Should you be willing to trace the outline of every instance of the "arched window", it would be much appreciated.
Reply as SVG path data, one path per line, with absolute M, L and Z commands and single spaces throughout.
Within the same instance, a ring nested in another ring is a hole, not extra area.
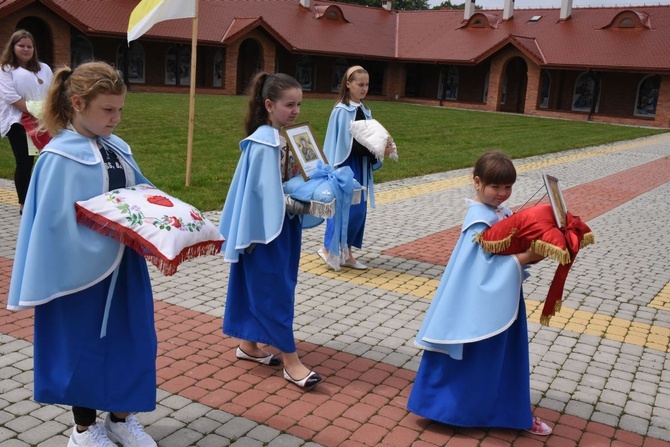
M 335 62 L 333 71 L 332 84 L 332 91 L 337 92 L 339 91 L 342 79 L 346 72 L 349 67 L 349 64 L 346 58 L 338 58 Z
M 634 116 L 642 116 L 651 117 L 655 116 L 660 86 L 660 76 L 656 75 L 651 75 L 642 79 L 638 87 Z
M 135 83 L 145 83 L 145 53 L 142 44 L 136 41 L 132 41 L 129 48 L 126 44 L 122 44 L 117 47 L 116 63 L 118 69 L 127 74 L 128 82 Z
M 597 90 L 597 79 L 593 73 L 589 72 L 584 72 L 577 79 L 573 93 L 572 110 L 577 111 L 589 112 L 593 109 L 597 111 L 598 99 L 596 96 L 598 94 Z
M 541 75 L 539 97 L 539 108 L 548 108 L 549 100 L 549 95 L 551 84 L 551 76 L 546 70 L 542 70 Z
M 93 47 L 89 40 L 85 36 L 81 35 L 77 35 L 72 39 L 71 46 L 71 66 L 73 69 L 82 64 L 83 63 L 94 60 L 94 52 Z
M 221 87 L 223 84 L 223 79 L 224 75 L 223 71 L 224 67 L 223 58 L 223 50 L 218 48 L 214 56 L 213 87 Z
M 165 76 L 165 84 L 170 85 L 190 85 L 190 48 L 180 45 L 170 47 L 166 53 Z
M 314 85 L 313 86 L 314 74 L 314 59 L 310 56 L 304 56 L 300 58 L 297 64 L 296 74 L 296 78 L 301 85 L 302 90 L 309 92 L 313 91 Z

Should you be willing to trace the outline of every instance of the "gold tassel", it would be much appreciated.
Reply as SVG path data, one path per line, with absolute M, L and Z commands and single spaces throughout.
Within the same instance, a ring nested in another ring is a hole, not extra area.
M 551 316 L 541 316 L 540 320 L 540 324 L 544 326 L 549 326 L 549 323 Z
M 498 253 L 505 250 L 510 247 L 512 239 L 518 230 L 515 228 L 510 230 L 510 234 L 502 240 L 496 241 L 487 241 L 482 238 L 484 233 L 478 234 L 475 237 L 476 242 L 478 242 L 487 253 Z
M 560 248 L 546 242 L 539 240 L 535 240 L 531 243 L 531 247 L 534 252 L 538 254 L 556 261 L 564 265 L 570 263 L 571 261 L 569 252 L 565 249 L 560 249 Z
M 580 243 L 580 248 L 584 248 L 586 246 L 591 244 L 595 244 L 595 238 L 592 232 L 590 232 L 585 234 L 581 242 Z
M 554 306 L 554 312 L 551 314 L 554 315 L 562 309 L 562 301 L 560 300 L 556 302 Z

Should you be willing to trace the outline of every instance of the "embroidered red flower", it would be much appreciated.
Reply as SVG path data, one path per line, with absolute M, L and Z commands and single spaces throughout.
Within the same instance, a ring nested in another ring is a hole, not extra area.
M 193 210 L 190 210 L 190 215 L 193 219 L 197 221 L 201 221 L 203 220 L 201 215 Z
M 175 228 L 179 228 L 182 226 L 178 218 L 174 216 L 172 216 L 167 218 L 167 222 L 172 226 Z
M 172 207 L 174 206 L 172 202 L 166 197 L 157 195 L 146 195 L 145 198 L 146 196 L 148 202 L 156 205 L 168 207 Z

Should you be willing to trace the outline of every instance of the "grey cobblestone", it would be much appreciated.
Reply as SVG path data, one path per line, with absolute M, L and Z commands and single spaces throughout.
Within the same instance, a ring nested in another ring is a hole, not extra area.
M 596 335 L 540 325 L 531 319 L 529 325 L 532 403 L 552 410 L 670 442 L 670 353 Z M 670 311 L 649 307 L 650 302 L 670 281 L 668 266 L 670 236 L 665 225 L 650 233 L 649 222 L 668 220 L 667 199 L 670 195 L 670 184 L 663 184 L 589 221 L 598 243 L 581 251 L 565 284 L 564 308 L 603 317 L 624 319 L 636 324 L 670 328 Z M 296 292 L 295 338 L 416 372 L 422 354 L 412 343 L 431 300 L 301 271 Z M 391 257 L 383 251 L 461 224 L 464 213 L 463 199 L 472 192 L 468 184 L 415 197 L 411 208 L 405 201 L 384 204 L 369 211 L 364 248 L 358 256 L 371 266 L 436 282 L 442 277 L 444 266 Z M 318 446 L 270 427 L 157 389 L 157 410 L 137 416 L 161 447 L 197 446 L 206 447 L 246 446 L 295 447 Z M 32 343 L 0 334 L 0 443 L 2 447 L 65 446 L 73 422 L 69 408 L 32 402 Z M 220 318 L 223 314 L 229 266 L 213 255 L 184 263 L 173 277 L 163 277 L 153 266 L 150 270 L 155 299 Z M 548 165 L 545 171 L 560 178 L 564 188 L 581 185 L 670 155 L 668 138 L 622 151 Z M 556 265 L 546 262 L 532 267 L 533 276 L 523 285 L 528 300 L 543 301 Z M 1 224 L 0 255 L 12 259 L 18 217 L 15 208 L 0 203 L 0 213 L 11 211 L 12 218 Z M 509 205 L 519 205 L 537 189 L 539 170 L 521 171 Z M 404 186 L 471 175 L 469 168 L 378 185 L 378 193 Z M 303 233 L 303 253 L 313 256 L 322 242 L 323 228 L 316 228 Z M 589 153 L 593 148 L 514 161 L 517 166 Z M 218 221 L 219 211 L 204 213 L 213 221 Z M 0 188 L 11 183 L 0 179 Z M 443 212 L 435 213 L 436 203 Z

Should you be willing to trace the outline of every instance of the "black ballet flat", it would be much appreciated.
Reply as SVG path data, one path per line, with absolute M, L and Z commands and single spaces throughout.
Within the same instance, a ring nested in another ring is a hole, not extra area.
M 251 356 L 247 354 L 238 347 L 236 352 L 236 356 L 239 360 L 243 360 L 252 361 L 261 364 L 271 366 L 279 366 L 282 362 L 278 356 L 270 354 L 266 356 L 262 357 L 257 357 Z
M 307 391 L 312 389 L 319 383 L 323 380 L 316 372 L 310 371 L 307 376 L 302 379 L 298 380 L 294 379 L 289 375 L 285 369 L 283 371 L 284 377 L 286 380 Z

